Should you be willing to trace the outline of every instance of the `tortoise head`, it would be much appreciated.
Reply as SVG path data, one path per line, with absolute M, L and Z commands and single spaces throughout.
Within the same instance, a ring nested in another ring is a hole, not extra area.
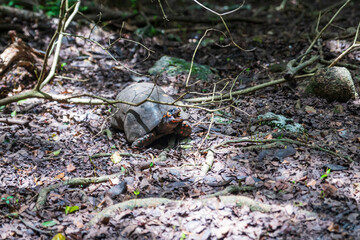
M 158 128 L 160 132 L 169 133 L 173 132 L 173 129 L 177 127 L 179 123 L 180 123 L 184 120 L 180 117 L 180 112 L 181 112 L 180 108 L 172 108 L 166 112 L 163 116 Z

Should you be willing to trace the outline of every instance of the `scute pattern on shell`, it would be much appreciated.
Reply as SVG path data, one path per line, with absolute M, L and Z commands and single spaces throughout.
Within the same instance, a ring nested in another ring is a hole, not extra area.
M 117 112 L 111 120 L 111 126 L 124 131 L 128 141 L 131 142 L 145 135 L 153 130 L 160 122 L 164 113 L 165 113 L 174 106 L 159 104 L 148 101 L 138 106 L 133 106 L 126 104 L 117 104 L 118 112 L 115 107 L 112 112 Z M 149 97 L 151 99 L 160 102 L 167 102 L 171 103 L 175 100 L 166 94 L 163 89 L 157 86 L 154 87 L 154 83 L 136 83 L 127 87 L 117 95 L 116 100 L 121 100 L 137 104 Z

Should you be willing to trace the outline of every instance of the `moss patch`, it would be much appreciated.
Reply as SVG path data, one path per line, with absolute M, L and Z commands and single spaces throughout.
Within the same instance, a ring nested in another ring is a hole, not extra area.
M 175 76 L 179 75 L 186 74 L 188 73 L 191 65 L 191 63 L 183 59 L 172 57 L 166 56 L 164 56 L 158 60 L 154 65 L 153 67 L 149 69 L 149 74 L 154 75 L 161 74 L 165 72 L 170 76 Z M 210 77 L 208 76 L 213 74 L 209 66 L 197 64 L 195 62 L 192 68 L 192 76 L 193 76 L 200 80 L 206 80 Z

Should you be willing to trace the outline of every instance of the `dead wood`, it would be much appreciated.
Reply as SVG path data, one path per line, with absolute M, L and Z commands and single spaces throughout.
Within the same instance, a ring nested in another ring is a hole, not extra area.
M 258 90 L 267 87 L 283 83 L 287 81 L 286 79 L 283 78 L 257 85 L 253 87 L 245 88 L 247 89 L 232 92 L 220 95 L 207 97 L 201 97 L 197 98 L 185 99 L 182 101 L 194 103 L 199 102 L 211 102 L 215 100 L 229 101 L 234 99 L 232 98 L 235 96 L 242 95 L 257 91 Z M 307 74 L 303 75 L 296 76 L 293 78 L 298 79 L 312 76 L 315 74 Z
M 11 118 L 0 118 L 0 122 L 6 123 L 10 125 L 24 125 L 26 127 L 30 127 L 29 122 L 28 120 L 24 120 Z
M 27 88 L 35 83 L 37 77 L 37 73 L 41 72 L 41 67 L 43 63 L 43 59 L 44 55 L 40 52 L 27 45 L 22 39 L 17 37 L 16 31 L 9 31 L 9 35 L 11 39 L 12 43 L 0 55 L 0 83 L 11 88 Z
M 196 200 L 189 200 L 185 201 L 177 200 L 173 200 L 165 198 L 154 198 L 134 199 L 119 203 L 108 207 L 104 209 L 100 212 L 88 222 L 88 228 L 94 225 L 102 219 L 111 217 L 117 213 L 120 209 L 122 211 L 127 209 L 142 208 L 156 207 L 163 204 L 168 204 L 170 203 L 178 205 L 185 202 L 189 202 L 200 203 L 206 206 L 211 206 L 216 205 L 220 203 L 227 206 L 236 206 L 240 207 L 243 206 L 247 206 L 253 211 L 267 212 L 278 211 L 286 211 L 286 207 L 282 206 L 266 204 L 258 202 L 248 197 L 242 196 L 222 196 L 230 193 L 237 193 L 241 191 L 247 191 L 253 188 L 244 188 L 236 186 L 229 186 L 224 190 L 220 192 L 206 196 L 200 199 Z M 300 210 L 296 213 L 304 215 L 311 218 L 315 218 L 317 215 L 316 213 Z
M 36 205 L 34 210 L 38 210 L 42 208 L 46 202 L 47 194 L 51 191 L 60 187 L 65 186 L 70 186 L 83 185 L 95 183 L 99 183 L 104 182 L 110 180 L 108 179 L 116 178 L 123 174 L 123 173 L 119 172 L 111 175 L 107 175 L 99 177 L 83 178 L 75 178 L 64 181 L 60 183 L 51 185 L 40 190 Z
M 49 18 L 45 15 L 41 13 L 38 13 L 23 9 L 14 8 L 6 6 L 0 6 L 0 13 L 7 15 L 11 17 L 18 17 L 23 19 L 26 20 L 35 21 L 33 20 L 49 21 Z

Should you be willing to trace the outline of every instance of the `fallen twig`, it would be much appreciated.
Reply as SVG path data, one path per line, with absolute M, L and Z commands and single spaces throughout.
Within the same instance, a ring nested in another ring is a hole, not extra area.
M 352 45 L 338 56 L 332 63 L 328 66 L 329 68 L 333 66 L 343 57 L 351 51 L 355 49 L 360 47 L 360 43 L 357 43 L 357 39 L 359 34 L 360 22 L 359 22 L 354 39 Z
M 302 63 L 303 61 L 306 56 L 310 51 L 313 47 L 324 31 L 330 26 L 337 16 L 341 11 L 351 0 L 347 0 L 338 10 L 333 16 L 327 24 L 321 29 L 313 40 L 310 45 L 307 49 L 304 54 L 304 56 L 301 60 Z
M 84 185 L 94 183 L 99 183 L 107 181 L 110 179 L 115 178 L 123 174 L 122 172 L 121 172 L 110 175 L 107 175 L 99 177 L 85 178 L 75 178 L 64 181 L 63 182 L 51 185 L 40 190 L 36 204 L 35 209 L 33 210 L 38 210 L 42 208 L 46 202 L 47 194 L 51 191 L 60 187 L 65 186 Z
M 30 127 L 29 122 L 31 122 L 27 120 L 23 120 L 14 118 L 0 118 L 0 122 L 6 123 L 10 125 L 14 125 L 15 124 L 20 125 L 24 125 L 26 127 Z
M 134 154 L 130 153 L 119 152 L 120 157 L 121 156 L 125 156 L 138 158 L 142 158 L 146 159 L 146 156 L 138 154 Z M 95 154 L 90 156 L 90 158 L 94 159 L 95 158 L 108 157 L 112 156 L 113 153 L 98 153 L 100 154 Z
M 234 91 L 234 92 L 221 95 L 205 97 L 193 98 L 189 99 L 185 99 L 182 101 L 195 103 L 196 102 L 205 102 L 215 100 L 231 101 L 234 96 L 247 94 L 258 90 L 267 87 L 286 82 L 287 80 L 283 78 L 257 85 L 256 86 L 237 91 Z M 296 79 L 309 77 L 315 75 L 313 74 L 303 74 L 305 75 L 300 75 L 293 77 Z
M 213 148 L 215 148 L 226 145 L 232 143 L 248 142 L 259 143 L 280 143 L 278 142 L 285 143 L 294 144 L 298 145 L 317 150 L 322 151 L 337 157 L 344 159 L 348 161 L 353 162 L 353 160 L 348 156 L 344 156 L 338 153 L 332 151 L 325 148 L 320 147 L 316 145 L 312 145 L 308 144 L 298 141 L 290 139 L 282 138 L 284 139 L 254 139 L 242 138 L 240 139 L 228 140 L 214 146 Z
M 54 233 L 54 231 L 50 231 L 42 230 L 37 228 L 32 224 L 30 222 L 26 221 L 21 217 L 19 217 L 20 220 L 24 225 L 37 232 L 48 235 L 53 235 Z

